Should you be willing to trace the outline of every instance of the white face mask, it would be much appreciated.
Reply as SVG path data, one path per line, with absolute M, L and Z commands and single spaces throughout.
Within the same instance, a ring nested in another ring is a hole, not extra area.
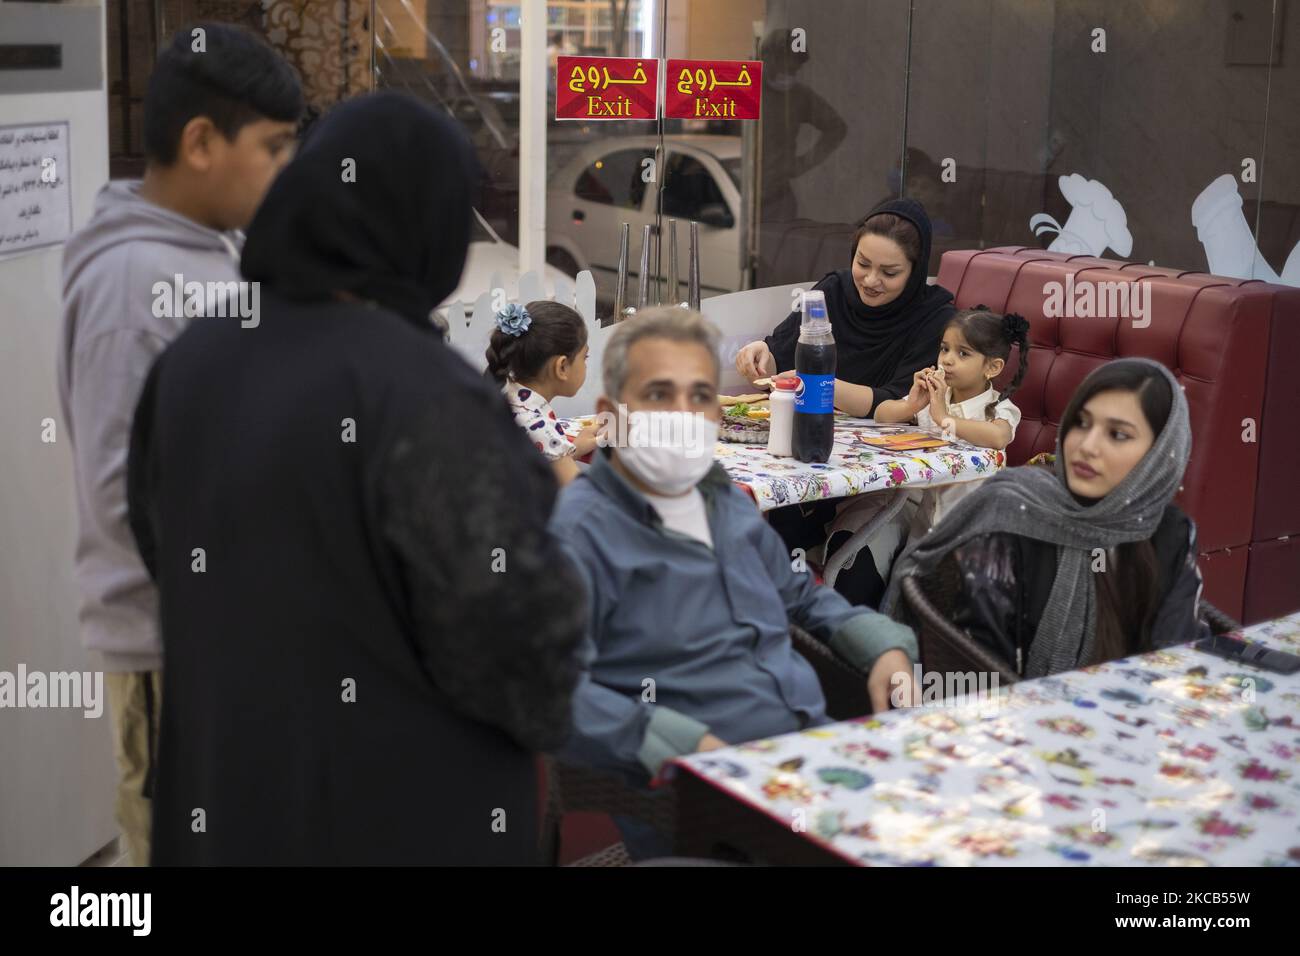
M 658 411 L 635 411 L 628 415 L 627 444 L 616 451 L 619 461 L 638 479 L 659 495 L 676 496 L 689 491 L 701 480 L 711 467 L 718 433 L 718 424 L 697 413 Z

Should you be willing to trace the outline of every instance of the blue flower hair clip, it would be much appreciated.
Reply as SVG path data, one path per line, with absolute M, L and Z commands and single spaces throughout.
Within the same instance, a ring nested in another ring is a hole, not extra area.
M 495 317 L 497 328 L 506 334 L 517 337 L 523 334 L 531 326 L 532 318 L 523 305 L 512 303 L 497 312 Z

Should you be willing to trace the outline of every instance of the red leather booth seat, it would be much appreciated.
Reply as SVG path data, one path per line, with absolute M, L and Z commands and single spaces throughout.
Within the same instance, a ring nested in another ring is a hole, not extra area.
M 1029 371 L 1014 400 L 1024 416 L 1008 453 L 1010 464 L 1019 465 L 1038 452 L 1053 450 L 1060 418 L 1071 395 L 1089 371 L 1115 357 L 1148 357 L 1173 369 L 1189 401 L 1194 446 L 1178 503 L 1197 522 L 1206 599 L 1247 624 L 1300 610 L 1300 432 L 1292 418 L 1300 409 L 1300 288 L 1019 247 L 950 251 L 943 255 L 937 283 L 952 291 L 961 309 L 981 304 L 995 310 L 1021 313 L 1031 323 Z M 1064 284 L 1072 274 L 1075 288 L 1086 282 L 1121 282 L 1151 285 L 1150 325 L 1139 329 L 1132 318 L 1046 317 L 1047 282 Z M 999 386 L 1009 380 L 1019 360 L 1014 350 Z

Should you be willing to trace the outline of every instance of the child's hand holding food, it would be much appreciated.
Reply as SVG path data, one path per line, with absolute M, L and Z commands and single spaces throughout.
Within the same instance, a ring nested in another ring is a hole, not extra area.
M 936 369 L 930 374 L 929 381 L 930 394 L 929 399 L 929 409 L 931 417 L 938 424 L 948 417 L 949 412 L 947 398 L 947 390 L 943 369 Z
M 914 375 L 912 386 L 907 397 L 913 416 L 928 405 L 930 400 L 929 374 L 933 371 L 932 367 L 917 371 Z
M 575 435 L 569 436 L 576 449 L 575 455 L 580 458 L 584 457 L 592 452 L 598 447 L 600 426 L 593 423 L 584 427 Z

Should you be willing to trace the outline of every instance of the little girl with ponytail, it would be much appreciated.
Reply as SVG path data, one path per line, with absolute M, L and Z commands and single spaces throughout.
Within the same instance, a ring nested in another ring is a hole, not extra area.
M 574 459 L 590 453 L 597 445 L 595 425 L 571 438 L 567 436 L 549 402 L 557 396 L 572 397 L 580 390 L 586 378 L 587 330 L 581 315 L 571 308 L 552 301 L 540 300 L 521 306 L 513 303 L 496 314 L 496 326 L 486 351 L 487 375 L 501 385 L 517 424 L 524 429 L 536 448 L 551 462 L 561 486 L 579 475 Z

